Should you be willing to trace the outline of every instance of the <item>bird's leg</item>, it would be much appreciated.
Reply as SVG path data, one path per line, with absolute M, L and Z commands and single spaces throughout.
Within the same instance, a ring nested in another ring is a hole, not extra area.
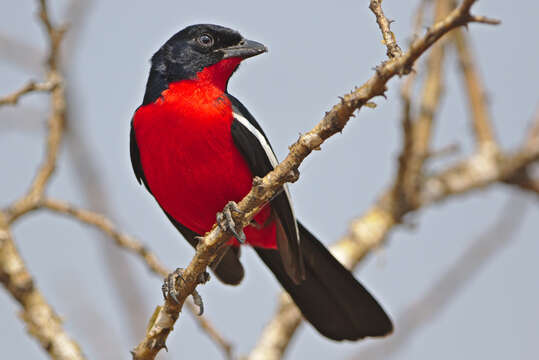
M 217 218 L 217 222 L 222 231 L 227 232 L 231 234 L 241 243 L 245 243 L 246 238 L 243 229 L 237 230 L 236 225 L 234 221 L 232 216 L 232 212 L 236 213 L 241 214 L 243 213 L 235 202 L 229 201 L 225 206 L 222 212 L 217 213 L 216 218 Z
M 163 295 L 165 299 L 170 299 L 179 304 L 179 300 L 178 298 L 179 294 L 176 289 L 176 285 L 179 280 L 184 281 L 183 275 L 184 269 L 182 268 L 177 268 L 174 272 L 170 273 L 164 281 L 162 288 Z M 202 299 L 196 288 L 191 295 L 192 295 L 194 302 L 199 308 L 199 315 L 203 315 L 204 307 Z M 198 277 L 197 281 L 199 284 L 203 284 L 209 281 L 210 277 L 209 273 L 205 272 Z

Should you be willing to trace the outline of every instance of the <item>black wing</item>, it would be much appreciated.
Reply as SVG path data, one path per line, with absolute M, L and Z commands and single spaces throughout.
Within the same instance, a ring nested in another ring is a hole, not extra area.
M 139 184 L 143 183 L 149 192 L 151 193 L 144 174 L 140 158 L 140 154 L 138 146 L 136 141 L 135 132 L 133 124 L 133 120 L 131 120 L 130 139 L 130 154 L 132 166 L 135 175 Z
M 239 284 L 243 278 L 244 274 L 244 270 L 242 265 L 239 260 L 239 248 L 235 248 L 230 246 L 223 246 L 217 259 L 210 266 L 219 279 L 226 284 L 235 285 Z M 142 164 L 140 160 L 140 151 L 136 139 L 133 121 L 131 121 L 130 140 L 130 153 L 132 166 L 136 177 L 139 183 L 143 183 L 149 192 L 152 193 L 144 174 Z M 196 249 L 198 242 L 197 238 L 199 235 L 178 222 L 163 209 L 167 217 L 188 242 Z
M 277 160 L 266 136 L 260 126 L 240 101 L 231 95 L 227 94 L 232 104 L 234 115 L 234 120 L 231 126 L 231 134 L 236 145 L 240 150 L 254 176 L 263 177 L 277 165 Z M 299 244 L 300 238 L 297 224 L 290 200 L 288 190 L 285 186 L 283 191 L 274 198 L 271 203 L 277 226 L 277 243 L 286 271 L 293 281 L 297 283 L 304 279 L 304 266 Z

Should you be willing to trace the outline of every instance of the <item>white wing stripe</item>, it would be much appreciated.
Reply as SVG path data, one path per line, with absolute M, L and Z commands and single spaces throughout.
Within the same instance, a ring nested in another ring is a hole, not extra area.
M 233 113 L 233 117 L 237 120 L 251 132 L 257 139 L 263 148 L 270 162 L 275 169 L 279 162 L 265 138 L 246 118 L 241 115 L 237 113 Z M 299 242 L 299 231 L 293 206 L 290 193 L 287 185 L 285 184 L 283 187 L 292 211 L 292 215 L 295 221 L 296 234 Z

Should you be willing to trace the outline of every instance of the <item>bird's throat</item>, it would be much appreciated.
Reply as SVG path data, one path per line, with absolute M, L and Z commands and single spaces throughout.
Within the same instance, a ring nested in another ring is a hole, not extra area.
M 218 88 L 225 93 L 227 85 L 229 79 L 239 65 L 242 59 L 238 57 L 233 58 L 229 58 L 222 60 L 215 64 L 211 66 L 204 68 L 201 72 L 197 73 L 196 80 L 203 83 L 208 83 Z

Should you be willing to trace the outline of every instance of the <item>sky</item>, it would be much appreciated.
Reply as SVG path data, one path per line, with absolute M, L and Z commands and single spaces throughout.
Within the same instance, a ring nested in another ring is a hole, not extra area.
M 66 73 L 69 112 L 68 133 L 48 194 L 80 206 L 104 212 L 124 231 L 136 236 L 149 246 L 170 269 L 187 265 L 194 251 L 171 226 L 149 194 L 134 180 L 129 157 L 129 121 L 135 109 L 141 103 L 151 55 L 174 33 L 193 23 L 216 23 L 237 29 L 246 37 L 266 44 L 270 52 L 245 62 L 230 81 L 228 90 L 246 105 L 263 126 L 280 160 L 301 132 L 309 131 L 341 95 L 366 81 L 385 56 L 385 48 L 367 1 L 299 2 L 228 2 L 61 0 L 51 2 L 53 20 L 71 22 L 63 62 Z M 392 317 L 396 330 L 390 338 L 342 344 L 323 339 L 310 325 L 302 325 L 287 353 L 288 359 L 452 359 L 457 358 L 536 359 L 539 353 L 539 285 L 537 281 L 539 245 L 539 210 L 537 198 L 500 184 L 426 208 L 408 218 L 416 226 L 394 228 L 385 244 L 363 261 L 354 274 L 374 293 Z M 64 320 L 66 330 L 79 342 L 89 359 L 129 359 L 129 350 L 137 344 L 156 305 L 162 304 L 161 279 L 148 272 L 139 259 L 111 245 L 111 240 L 92 229 L 61 216 L 40 212 L 21 220 L 13 229 L 16 242 L 41 291 Z M 329 140 L 300 167 L 301 179 L 290 186 L 297 216 L 327 245 L 344 235 L 349 221 L 365 212 L 392 180 L 400 144 L 400 79 L 390 80 L 387 99 L 376 98 L 377 109 L 363 109 L 340 134 Z M 502 19 L 500 27 L 472 24 L 469 31 L 487 93 L 497 136 L 505 150 L 519 145 L 537 107 L 539 48 L 533 36 L 539 30 L 535 19 L 539 3 L 527 2 L 517 8 L 513 2 L 482 0 L 473 9 L 474 13 Z M 207 315 L 241 355 L 249 352 L 275 308 L 279 286 L 249 248 L 241 256 L 247 271 L 243 284 L 231 288 L 212 280 L 200 289 Z M 43 155 L 45 123 L 48 109 L 47 95 L 38 94 L 25 97 L 18 107 L 0 109 L 0 207 L 24 193 Z M 35 1 L 0 3 L 0 94 L 7 94 L 31 79 L 43 79 L 45 37 L 36 19 Z M 443 98 L 433 137 L 434 149 L 459 143 L 460 153 L 433 165 L 438 168 L 468 154 L 473 148 L 469 118 L 454 51 L 449 50 Z M 0 344 L 7 358 L 40 359 L 46 357 L 35 340 L 29 337 L 18 315 L 19 307 L 5 291 L 0 291 Z M 167 343 L 170 352 L 159 358 L 222 358 L 219 351 L 197 327 L 190 314 L 184 312 Z M 403 49 L 411 33 L 411 20 L 418 1 L 387 1 L 382 4 Z

